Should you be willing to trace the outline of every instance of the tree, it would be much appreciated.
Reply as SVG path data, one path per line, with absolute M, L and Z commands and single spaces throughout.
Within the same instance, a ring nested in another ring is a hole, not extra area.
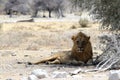
M 120 0 L 96 0 L 94 4 L 94 8 L 92 12 L 95 16 L 96 19 L 100 20 L 101 24 L 102 22 L 102 27 L 100 28 L 105 29 L 116 30 L 120 30 Z
M 82 9 L 82 4 L 84 0 L 68 0 L 71 2 L 72 12 L 76 11 L 74 12 L 79 11 L 80 11 L 81 7 Z
M 33 9 L 33 13 L 32 17 L 36 17 L 39 10 L 43 10 L 43 11 L 47 10 L 49 13 L 49 17 L 51 17 L 51 12 L 54 11 L 57 13 L 57 17 L 59 18 L 60 17 L 64 17 L 63 12 L 65 3 L 63 2 L 66 0 L 39 0 L 35 2 Z
M 8 0 L 0 0 L 0 14 L 1 14 L 5 13 L 3 11 L 5 7 L 5 5 Z
M 21 14 L 25 14 L 23 15 L 28 14 L 30 14 L 31 8 L 31 4 L 33 4 L 33 0 L 8 0 L 6 4 L 3 6 L 5 6 L 4 11 L 7 13 L 5 14 L 9 14 L 11 18 L 12 14 L 14 14 L 15 11 L 17 15 L 19 12 Z
M 71 3 L 73 9 L 74 7 L 75 11 L 78 7 L 80 11 L 80 9 L 83 10 L 90 10 L 91 9 L 93 5 L 95 0 L 69 0 Z

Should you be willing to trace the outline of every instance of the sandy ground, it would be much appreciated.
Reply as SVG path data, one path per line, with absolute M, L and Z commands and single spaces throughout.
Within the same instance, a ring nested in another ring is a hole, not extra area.
M 98 29 L 98 25 L 97 23 L 93 23 L 89 24 L 90 27 L 85 28 L 81 28 L 78 23 L 79 18 L 78 16 L 65 18 L 63 19 L 42 19 L 37 18 L 36 17 L 35 22 L 32 22 L 16 23 L 17 20 L 21 20 L 23 18 L 13 18 L 9 19 L 8 17 L 4 16 L 0 16 L 1 17 L 0 20 L 1 24 L 0 25 L 0 80 L 5 80 L 9 79 L 16 80 L 20 80 L 25 77 L 29 77 L 27 76 L 32 73 L 30 72 L 36 69 L 43 69 L 50 73 L 51 73 L 54 71 L 63 71 L 70 72 L 80 68 L 84 69 L 84 70 L 88 69 L 92 69 L 95 67 L 93 66 L 78 66 L 58 65 L 48 65 L 44 64 L 34 65 L 18 64 L 18 62 L 27 62 L 33 60 L 39 60 L 40 58 L 49 56 L 51 53 L 52 52 L 67 50 L 70 50 L 72 46 L 73 42 L 72 44 L 71 36 L 75 34 L 80 31 L 84 32 L 85 33 L 90 36 L 91 36 L 91 40 L 94 52 L 95 53 L 97 52 L 98 54 L 94 54 L 95 57 L 97 55 L 101 53 L 99 50 L 99 46 L 97 45 L 98 41 L 98 37 L 99 33 L 101 33 Z M 86 80 L 108 80 L 108 72 L 91 72 L 89 73 L 78 73 L 79 77 L 73 78 L 72 77 L 59 79 L 42 79 L 45 80 L 81 80 L 79 79 Z M 72 27 L 75 26 L 74 28 Z

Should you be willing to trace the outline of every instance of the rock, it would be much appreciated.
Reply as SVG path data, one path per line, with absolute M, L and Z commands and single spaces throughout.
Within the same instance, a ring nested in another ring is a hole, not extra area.
M 120 70 L 111 70 L 109 73 L 109 80 L 120 80 Z
M 24 57 L 28 57 L 30 55 L 24 55 Z
M 29 75 L 28 78 L 28 80 L 38 80 L 40 79 L 36 76 L 32 74 L 33 75 Z M 23 80 L 24 80 L 24 79 L 23 78 Z
M 28 80 L 28 77 L 23 77 L 19 80 Z
M 56 71 L 52 73 L 52 78 L 66 78 L 68 73 L 66 72 L 62 72 Z
M 10 78 L 8 79 L 5 80 L 14 80 Z
M 11 56 L 16 56 L 16 53 L 15 52 L 11 52 Z
M 82 80 L 82 76 L 78 75 L 73 75 L 72 78 L 78 78 Z
M 12 51 L 1 51 L 0 54 L 1 52 L 1 56 L 16 56 L 16 53 Z
M 80 72 L 82 72 L 82 69 L 80 68 L 78 69 L 77 69 L 74 71 L 70 72 L 71 75 L 75 75 L 79 73 Z
M 33 73 L 30 73 L 38 77 L 40 79 L 49 77 L 48 76 L 48 75 L 47 71 L 41 69 L 37 69 L 31 72 Z

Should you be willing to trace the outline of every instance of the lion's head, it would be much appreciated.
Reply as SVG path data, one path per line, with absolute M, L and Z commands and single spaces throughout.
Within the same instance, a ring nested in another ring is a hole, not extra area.
M 89 42 L 90 37 L 86 36 L 84 33 L 80 32 L 76 35 L 74 36 L 72 36 L 73 44 L 74 42 L 73 48 L 75 51 L 81 53 L 85 51 L 83 50 L 85 50 L 87 45 Z

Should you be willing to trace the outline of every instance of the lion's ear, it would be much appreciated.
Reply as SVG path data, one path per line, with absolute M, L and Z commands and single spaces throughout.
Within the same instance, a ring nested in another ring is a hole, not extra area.
M 75 36 L 73 36 L 70 38 L 74 41 L 75 40 Z
M 88 40 L 90 40 L 90 36 L 89 35 Z

